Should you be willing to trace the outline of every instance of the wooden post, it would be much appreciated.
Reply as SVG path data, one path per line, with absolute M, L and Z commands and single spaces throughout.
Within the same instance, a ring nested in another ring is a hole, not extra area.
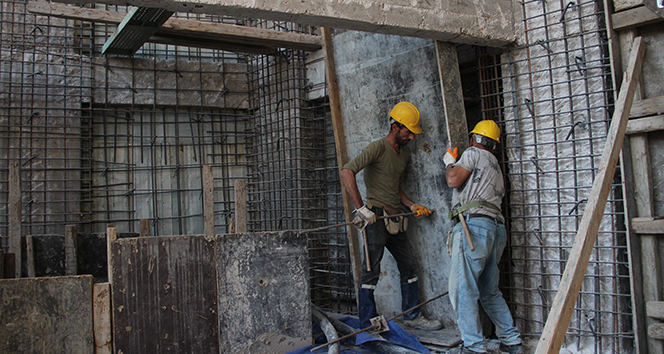
M 459 147 L 459 156 L 467 148 L 469 143 L 467 122 L 464 105 L 460 74 L 457 54 L 455 45 L 451 43 L 436 41 L 436 48 L 437 58 L 444 108 L 447 132 L 449 137 L 450 147 Z
M 151 235 L 150 228 L 149 220 L 147 219 L 141 219 L 139 222 L 139 236 L 142 237 L 146 237 Z
M 78 231 L 76 225 L 66 225 L 65 228 L 65 275 L 77 275 L 77 243 Z
M 35 270 L 34 253 L 33 240 L 33 236 L 29 235 L 25 235 L 26 255 L 26 275 L 31 278 L 35 276 Z
M 107 228 L 107 265 L 108 281 L 111 285 L 113 283 L 112 278 L 113 280 L 112 273 L 112 244 L 117 238 L 117 229 L 110 224 Z
M 630 135 L 624 153 L 622 162 L 626 162 L 623 172 L 626 188 L 630 192 L 625 199 L 628 208 L 626 213 L 631 263 L 630 272 L 630 281 L 634 283 L 632 295 L 634 322 L 634 328 L 636 340 L 636 353 L 659 353 L 664 351 L 664 347 L 660 341 L 646 337 L 647 327 L 653 320 L 643 315 L 645 308 L 645 302 L 659 299 L 661 295 L 659 276 L 661 266 L 657 252 L 658 242 L 656 238 L 652 236 L 641 237 L 632 231 L 631 220 L 635 217 L 649 217 L 653 215 L 653 201 L 652 174 L 650 168 L 650 160 L 647 133 Z M 627 60 L 638 32 L 635 28 L 619 32 L 620 55 L 621 61 L 614 65 L 626 70 L 629 64 Z M 635 104 L 643 98 L 643 85 L 639 83 L 634 95 Z M 630 115 L 634 112 L 631 108 Z
M 110 283 L 97 283 L 93 285 L 93 324 L 95 351 L 94 354 L 112 354 L 112 333 L 111 326 L 112 320 Z
M 330 29 L 326 27 L 321 27 L 321 32 L 323 40 L 323 47 L 325 54 L 325 69 L 328 88 L 334 133 L 336 154 L 338 167 L 340 169 L 348 162 L 348 158 L 340 99 L 331 33 Z M 354 277 L 355 289 L 359 288 L 361 273 L 361 258 L 359 242 L 357 231 L 354 227 L 348 227 L 347 229 L 349 244 L 349 251 L 351 259 L 351 265 Z M 353 220 L 352 211 L 354 208 L 342 182 L 341 184 L 342 198 L 344 206 L 345 219 L 349 221 Z
M 9 174 L 8 179 L 9 183 L 8 198 L 8 245 L 9 253 L 14 254 L 15 263 L 14 278 L 21 278 L 21 223 L 21 184 L 19 162 L 9 162 Z
M 203 168 L 203 189 L 204 203 L 203 207 L 204 221 L 204 233 L 205 237 L 214 237 L 215 231 L 214 226 L 214 177 L 212 169 L 212 166 L 206 164 Z
M 234 225 L 235 233 L 247 233 L 247 201 L 246 180 L 235 180 L 235 223 Z
M 602 218 L 618 160 L 623 143 L 627 123 L 634 95 L 641 72 L 641 65 L 645 49 L 642 45 L 642 37 L 636 37 L 630 56 L 629 65 L 622 84 L 600 162 L 599 169 L 588 198 L 587 206 L 582 217 L 569 258 L 550 312 L 548 317 L 535 353 L 540 354 L 551 354 L 558 353 L 565 337 L 574 309 L 575 303 L 585 275 L 590 256 L 597 237 L 597 232 Z

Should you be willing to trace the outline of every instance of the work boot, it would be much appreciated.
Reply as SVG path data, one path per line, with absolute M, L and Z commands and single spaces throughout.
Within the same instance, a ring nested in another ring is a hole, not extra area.
M 417 329 L 430 331 L 437 330 L 441 329 L 443 326 L 441 322 L 437 320 L 432 320 L 428 319 L 421 314 L 413 320 L 404 320 L 404 324 L 413 328 Z
M 447 353 L 448 354 L 484 354 L 486 353 L 481 353 L 470 350 L 471 349 L 465 348 L 462 344 L 462 346 L 458 348 L 454 348 Z
M 522 344 L 510 345 L 506 345 L 502 343 L 500 345 L 500 351 L 503 352 L 510 354 L 522 354 L 524 353 L 523 349 Z

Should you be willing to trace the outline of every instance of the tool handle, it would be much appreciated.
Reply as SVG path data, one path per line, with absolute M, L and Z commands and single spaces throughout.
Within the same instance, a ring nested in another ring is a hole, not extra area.
M 365 260 L 368 273 L 372 271 L 371 267 L 371 263 L 369 253 L 369 248 L 368 241 L 366 233 L 366 229 L 365 227 L 362 231 L 363 235 L 364 244 L 365 256 Z
M 474 252 L 475 248 L 471 237 L 471 235 L 464 217 L 462 213 L 459 213 L 458 216 L 463 228 L 467 241 L 472 252 L 473 250 Z

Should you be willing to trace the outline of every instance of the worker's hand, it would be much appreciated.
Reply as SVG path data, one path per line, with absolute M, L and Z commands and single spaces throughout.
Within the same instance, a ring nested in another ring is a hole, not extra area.
M 445 166 L 456 163 L 458 155 L 458 147 L 455 147 L 453 151 L 451 148 L 448 148 L 446 154 L 445 154 L 443 159 Z
M 422 205 L 414 204 L 410 208 L 413 213 L 415 213 L 415 217 L 428 216 L 432 214 L 432 211 Z
M 376 220 L 376 215 L 369 209 L 365 205 L 360 208 L 352 212 L 356 215 L 355 216 L 353 223 L 357 228 L 362 229 L 368 225 L 373 224 Z

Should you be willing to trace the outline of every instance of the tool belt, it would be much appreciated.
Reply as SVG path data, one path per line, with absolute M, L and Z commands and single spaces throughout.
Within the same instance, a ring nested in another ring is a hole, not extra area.
M 483 206 L 497 211 L 500 213 L 501 209 L 495 205 L 491 203 L 484 201 L 473 201 L 475 202 L 468 203 L 464 205 L 451 210 L 448 214 L 448 218 L 454 221 L 455 226 L 459 221 L 457 216 L 468 210 L 479 206 Z
M 367 207 L 371 209 L 375 206 L 383 209 L 383 216 L 387 216 L 382 220 L 384 220 L 385 226 L 387 230 L 390 234 L 395 235 L 401 232 L 405 232 L 407 229 L 408 220 L 407 217 L 401 216 L 391 217 L 387 217 L 390 215 L 399 214 L 399 210 L 395 209 L 388 205 L 378 201 L 371 199 L 367 199 Z

